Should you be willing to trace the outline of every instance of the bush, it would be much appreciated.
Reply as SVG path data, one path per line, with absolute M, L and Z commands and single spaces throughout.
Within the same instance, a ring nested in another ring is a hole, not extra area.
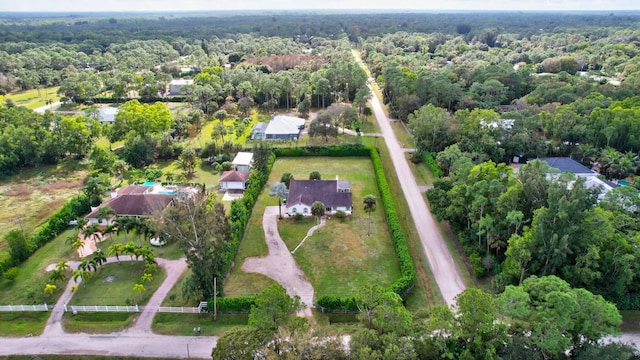
M 304 216 L 302 215 L 304 214 L 299 213 L 295 213 L 294 218 L 294 220 L 298 221 L 302 220 Z
M 469 255 L 469 260 L 471 264 L 472 268 L 473 271 L 476 277 L 481 278 L 485 276 L 486 274 L 486 270 L 481 257 L 478 253 L 474 252 Z
M 217 303 L 217 311 L 221 313 L 246 313 L 250 312 L 252 306 L 255 305 L 255 296 L 241 296 L 239 297 L 219 297 L 216 299 Z M 214 309 L 213 303 L 213 299 L 209 299 L 208 304 L 208 308 L 210 312 Z
M 19 269 L 16 267 L 11 267 L 3 273 L 3 278 L 8 279 L 6 280 L 11 281 L 15 280 L 19 273 Z
M 340 210 L 335 213 L 335 217 L 338 219 L 343 220 L 346 218 L 346 214 L 345 212 Z
M 430 170 L 434 176 L 434 177 L 439 178 L 443 176 L 443 172 L 442 171 L 435 160 L 433 156 L 430 152 L 426 151 L 422 154 L 425 163 Z

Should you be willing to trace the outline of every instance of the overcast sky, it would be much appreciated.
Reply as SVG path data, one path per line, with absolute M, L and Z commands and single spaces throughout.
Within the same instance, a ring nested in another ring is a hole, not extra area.
M 291 0 L 139 0 L 0 0 L 0 11 L 39 12 L 43 11 L 72 12 L 118 11 L 126 12 L 133 11 L 170 11 L 181 10 L 185 11 L 202 10 L 244 10 L 267 9 L 275 10 L 290 9 L 393 9 L 448 10 L 640 10 L 640 0 L 421 0 L 392 1 L 388 0 L 325 0 L 315 1 Z

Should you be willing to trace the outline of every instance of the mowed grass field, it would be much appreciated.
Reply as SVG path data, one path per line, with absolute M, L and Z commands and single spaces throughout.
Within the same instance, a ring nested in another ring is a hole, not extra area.
M 4 239 L 4 235 L 11 230 L 22 228 L 25 232 L 30 233 L 39 225 L 45 221 L 65 204 L 67 200 L 80 193 L 87 175 L 87 171 L 84 165 L 76 161 L 67 161 L 54 166 L 42 166 L 38 168 L 26 170 L 16 175 L 0 181 L 0 260 L 8 255 L 8 247 Z
M 251 217 L 236 260 L 236 265 L 225 285 L 226 295 L 238 295 L 250 292 L 241 291 L 239 285 L 244 284 L 252 288 L 253 293 L 260 290 L 252 283 L 248 283 L 240 269 L 242 263 L 247 256 L 259 256 L 267 254 L 262 227 L 262 216 L 266 205 L 277 205 L 277 199 L 268 196 L 268 188 L 280 180 L 281 174 L 288 172 L 298 179 L 307 179 L 311 171 L 319 171 L 325 180 L 334 179 L 338 175 L 341 179 L 350 181 L 355 210 L 353 215 L 344 220 L 340 220 L 334 217 L 328 220 L 327 225 L 307 240 L 295 253 L 294 257 L 314 287 L 316 297 L 324 295 L 350 295 L 367 284 L 374 283 L 387 286 L 400 276 L 397 260 L 390 235 L 387 228 L 381 203 L 376 211 L 371 214 L 371 236 L 367 235 L 370 217 L 364 212 L 362 202 L 365 195 L 372 194 L 381 202 L 371 161 L 365 157 L 342 158 L 308 157 L 306 158 L 281 158 L 276 160 L 268 184 L 259 197 Z M 296 222 L 292 219 L 284 219 L 279 222 L 279 232 L 291 251 L 301 240 L 314 222 L 313 218 Z
M 13 93 L 4 96 L 4 99 L 13 101 L 16 106 L 22 106 L 31 109 L 35 109 L 46 105 L 46 101 L 49 100 L 56 103 L 60 98 L 57 93 L 59 87 L 48 87 L 50 88 L 34 89 Z

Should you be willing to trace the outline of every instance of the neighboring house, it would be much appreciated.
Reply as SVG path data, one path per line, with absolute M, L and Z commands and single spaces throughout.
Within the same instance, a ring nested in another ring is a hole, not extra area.
M 265 132 L 268 124 L 263 122 L 259 122 L 254 125 L 254 126 L 251 131 L 251 139 L 253 139 L 260 140 L 265 138 Z
M 585 178 L 585 186 L 588 188 L 600 188 L 600 193 L 598 196 L 598 200 L 602 200 L 607 192 L 619 186 L 612 182 L 599 178 L 596 171 L 589 169 L 573 159 L 566 157 L 551 157 L 549 158 L 541 158 L 540 160 L 545 161 L 551 167 L 557 169 L 562 173 L 568 172 L 573 174 L 577 177 L 581 177 Z M 569 186 L 574 185 L 571 182 Z
M 270 123 L 259 123 L 254 126 L 251 132 L 252 134 L 252 139 L 283 140 L 289 140 L 287 139 L 295 140 L 299 138 L 305 126 L 305 119 L 289 116 L 280 115 L 278 116 L 272 116 Z
M 240 190 L 245 191 L 247 184 L 247 180 L 249 176 L 249 171 L 233 171 L 227 171 L 223 172 L 219 180 L 220 190 L 224 191 L 233 190 Z
M 349 215 L 353 212 L 352 194 L 349 181 L 339 180 L 337 177 L 336 180 L 291 180 L 289 188 L 289 194 L 286 201 L 286 211 L 290 216 L 299 213 L 307 216 L 311 216 L 311 207 L 314 202 L 319 201 L 325 205 L 325 214 L 334 214 L 338 211 L 342 211 Z
M 156 212 L 161 211 L 171 204 L 174 199 L 174 192 L 159 190 L 154 186 L 133 185 L 120 188 L 111 193 L 111 197 L 100 205 L 92 210 L 86 217 L 90 224 L 97 224 L 110 225 L 113 219 L 100 219 L 97 214 L 101 208 L 108 207 L 114 211 L 116 217 L 121 216 L 126 216 L 145 217 L 150 216 Z
M 247 152 L 238 152 L 234 158 L 232 162 L 233 166 L 236 171 L 245 172 L 249 172 L 251 167 L 253 163 L 253 153 Z
M 169 84 L 169 95 L 172 96 L 180 95 L 180 91 L 183 86 L 189 85 L 193 85 L 194 81 L 190 79 L 173 79 Z

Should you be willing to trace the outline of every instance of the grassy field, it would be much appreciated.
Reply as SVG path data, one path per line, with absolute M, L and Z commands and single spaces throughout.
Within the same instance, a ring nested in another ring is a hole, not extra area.
M 73 333 L 81 332 L 86 333 L 105 334 L 119 331 L 131 326 L 138 317 L 138 313 L 92 312 L 81 312 L 74 316 L 70 311 L 63 314 L 62 324 L 65 331 Z
M 45 294 L 43 290 L 48 280 L 48 275 L 45 268 L 50 264 L 55 264 L 60 261 L 65 260 L 77 260 L 79 255 L 65 242 L 68 237 L 72 237 L 77 234 L 77 230 L 71 229 L 62 233 L 56 238 L 38 250 L 25 262 L 18 267 L 19 271 L 18 275 L 14 281 L 10 281 L 6 279 L 0 280 L 0 304 L 10 304 L 14 305 L 25 304 L 41 304 L 45 302 L 53 305 L 62 292 L 66 283 L 57 283 L 58 290 L 51 296 Z M 0 321 L 0 328 L 2 324 Z
M 198 335 L 205 336 L 222 336 L 226 332 L 230 330 L 241 328 L 246 326 L 248 322 L 248 315 L 244 314 L 235 315 L 223 314 L 218 315 L 218 322 L 213 322 L 211 313 L 203 314 L 185 314 L 159 313 L 154 318 L 152 326 L 152 332 L 164 335 L 173 335 L 190 336 L 194 335 L 193 329 L 199 327 L 201 331 Z
M 0 312 L 0 336 L 24 336 L 30 334 L 36 336 L 42 333 L 47 320 L 50 314 L 49 312 Z
M 70 301 L 70 305 L 144 305 L 164 280 L 166 276 L 165 270 L 159 267 L 151 282 L 144 282 L 140 279 L 144 272 L 145 264 L 141 261 L 128 261 L 124 259 L 128 257 L 123 255 L 120 262 L 112 263 L 108 263 L 99 268 L 91 278 L 87 281 L 82 283 Z M 133 285 L 140 283 L 144 285 L 145 291 L 140 293 L 133 290 Z
M 21 228 L 26 232 L 32 231 L 63 206 L 68 199 L 80 193 L 82 187 L 87 174 L 86 166 L 76 161 L 66 161 L 56 166 L 42 166 L 35 169 L 28 169 L 14 176 L 4 179 L 0 183 L 0 258 L 8 255 L 8 249 L 3 235 L 11 230 Z
M 46 101 L 50 100 L 53 102 L 57 102 L 60 98 L 57 93 L 59 87 L 48 87 L 50 88 L 35 89 L 9 94 L 4 97 L 6 102 L 7 99 L 13 101 L 16 106 L 22 106 L 31 109 L 35 109 L 46 105 Z
M 306 179 L 310 171 L 319 170 L 324 179 L 334 179 L 337 174 L 341 179 L 350 180 L 355 209 L 354 215 L 342 222 L 334 218 L 329 220 L 329 224 L 304 243 L 294 256 L 314 287 L 316 296 L 329 295 L 349 295 L 367 283 L 375 282 L 385 286 L 391 284 L 399 275 L 398 264 L 381 208 L 372 214 L 372 227 L 371 236 L 367 236 L 368 217 L 362 210 L 362 200 L 365 195 L 372 194 L 379 198 L 378 189 L 373 177 L 372 163 L 367 158 L 331 158 L 313 157 L 302 160 L 298 158 L 280 158 L 275 162 L 267 187 L 280 180 L 281 173 L 289 172 L 299 179 Z M 278 204 L 264 192 L 259 197 L 238 254 L 236 267 L 225 285 L 225 290 L 228 295 L 239 295 L 243 281 L 239 281 L 239 277 L 244 276 L 237 267 L 244 257 L 266 255 L 267 251 L 262 228 L 262 217 L 265 206 Z M 304 236 L 314 221 L 307 219 L 297 223 L 292 219 L 284 219 L 279 224 L 279 230 L 288 247 L 292 250 Z M 261 288 L 249 283 L 253 292 L 243 292 L 250 294 Z

